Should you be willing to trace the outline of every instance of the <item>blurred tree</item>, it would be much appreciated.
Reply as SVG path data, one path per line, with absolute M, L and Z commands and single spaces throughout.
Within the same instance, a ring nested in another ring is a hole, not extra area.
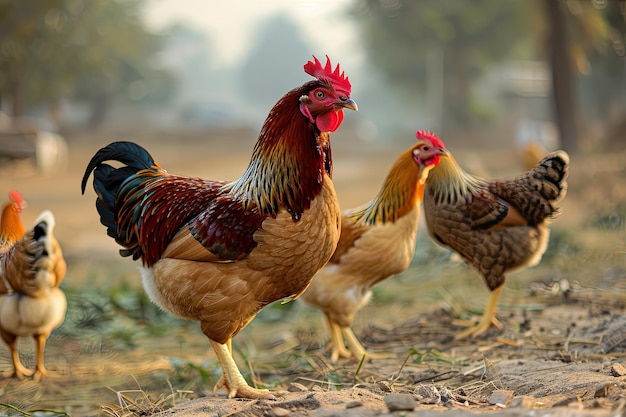
M 623 108 L 626 95 L 626 69 L 624 47 L 626 40 L 626 0 L 540 0 L 530 1 L 508 0 L 422 0 L 418 1 L 396 0 L 359 0 L 353 12 L 366 45 L 370 60 L 396 86 L 406 94 L 417 96 L 426 92 L 433 79 L 438 82 L 444 81 L 442 88 L 443 103 L 425 103 L 430 108 L 440 106 L 447 127 L 464 127 L 479 119 L 481 107 L 472 96 L 470 85 L 484 70 L 497 61 L 509 57 L 535 59 L 543 55 L 551 67 L 555 116 L 563 148 L 574 154 L 578 152 L 580 132 L 584 132 L 583 119 L 584 110 L 599 113 L 602 117 L 612 113 L 619 131 L 626 129 L 622 112 L 614 108 Z M 587 94 L 596 105 L 580 106 L 581 95 L 577 88 L 585 83 Z M 524 50 L 534 38 L 536 47 Z M 432 98 L 436 94 L 425 94 Z
M 422 95 L 432 79 L 442 77 L 445 82 L 443 86 L 441 109 L 447 128 L 466 126 L 477 120 L 483 110 L 472 95 L 471 84 L 488 67 L 505 56 L 524 39 L 527 10 L 525 2 L 514 0 L 475 0 L 471 1 L 453 0 L 423 0 L 417 1 L 395 0 L 358 0 L 353 13 L 357 22 L 371 62 L 380 69 L 403 94 L 417 96 Z
M 256 31 L 255 39 L 241 66 L 241 77 L 242 95 L 248 99 L 260 112 L 265 117 L 270 107 L 280 98 L 281 94 L 294 86 L 302 83 L 306 78 L 303 72 L 294 72 L 293 68 L 301 67 L 306 60 L 311 59 L 311 53 L 312 49 L 304 39 L 300 30 L 290 17 L 284 14 L 277 14 L 267 19 Z M 325 61 L 325 57 L 319 56 L 320 60 Z
M 580 125 L 580 118 L 578 114 L 577 98 L 575 89 L 573 69 L 572 52 L 567 48 L 571 43 L 567 25 L 567 19 L 559 0 L 543 0 L 545 7 L 548 27 L 547 36 L 547 53 L 552 73 L 552 90 L 557 124 L 562 147 L 570 153 L 574 154 L 578 152 L 579 146 L 579 140 L 578 133 Z
M 144 28 L 140 14 L 142 0 L 58 0 L 22 1 L 0 0 L 0 96 L 11 98 L 13 116 L 20 116 L 27 106 L 33 106 L 45 102 L 55 109 L 60 99 L 67 96 L 91 102 L 91 123 L 95 125 L 103 120 L 110 101 L 116 94 L 127 93 L 131 99 L 150 99 L 148 91 L 167 97 L 175 81 L 167 72 L 153 66 L 153 57 L 160 50 L 161 40 Z
M 562 147 L 572 154 L 578 153 L 581 143 L 580 138 L 591 139 L 595 134 L 590 126 L 594 121 L 598 121 L 610 130 L 608 126 L 615 118 L 623 120 L 626 113 L 623 108 L 626 103 L 626 56 L 624 52 L 624 44 L 626 40 L 626 0 L 539 0 L 534 2 L 534 15 L 535 33 L 540 50 L 551 65 L 553 94 L 555 115 Z

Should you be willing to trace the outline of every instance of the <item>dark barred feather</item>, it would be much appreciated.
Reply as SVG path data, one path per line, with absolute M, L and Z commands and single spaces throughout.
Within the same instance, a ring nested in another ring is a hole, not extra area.
M 565 152 L 557 151 L 547 155 L 538 163 L 536 167 L 514 179 L 495 181 L 490 184 L 489 190 L 515 206 L 528 221 L 532 225 L 537 225 L 548 219 L 554 218 L 559 212 L 558 204 L 566 194 L 569 163 L 569 157 Z

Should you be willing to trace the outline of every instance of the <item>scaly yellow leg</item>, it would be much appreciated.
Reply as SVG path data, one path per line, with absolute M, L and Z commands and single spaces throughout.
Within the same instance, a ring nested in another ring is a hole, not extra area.
M 502 328 L 502 324 L 497 320 L 496 315 L 497 306 L 503 286 L 503 284 L 492 291 L 491 292 L 483 314 L 477 325 L 473 325 L 455 337 L 457 339 L 462 339 L 469 336 L 474 337 L 478 336 L 484 333 L 493 325 L 498 328 Z
M 20 360 L 19 353 L 17 347 L 17 337 L 2 331 L 2 338 L 7 344 L 9 348 L 14 368 L 14 376 L 19 379 L 22 379 L 27 376 L 31 376 L 32 372 L 24 367 Z
M 331 351 L 330 358 L 331 362 L 336 362 L 340 357 L 345 358 L 350 358 L 353 354 L 348 350 L 346 349 L 340 326 L 332 320 L 329 316 L 325 314 L 325 316 L 329 329 L 331 341 L 329 342 L 328 347 Z
M 226 385 L 225 371 L 224 369 L 222 375 L 214 387 L 213 391 L 215 392 L 220 389 L 227 386 Z M 226 346 L 232 358 L 232 339 L 228 339 L 227 343 L 226 341 Z
M 381 359 L 386 357 L 387 355 L 381 353 L 377 354 L 369 352 L 367 352 L 350 327 L 345 327 L 341 329 L 341 330 L 349 350 L 356 359 L 360 361 L 364 354 L 367 357 L 374 359 Z
M 35 381 L 39 381 L 43 377 L 47 375 L 47 371 L 44 365 L 44 354 L 47 336 L 41 334 L 34 337 L 36 343 L 37 353 L 37 359 L 36 370 L 33 376 Z
M 236 397 L 254 399 L 276 399 L 275 395 L 266 390 L 260 390 L 249 386 L 241 374 L 231 354 L 232 345 L 230 340 L 225 344 L 223 344 L 210 340 L 212 346 L 221 365 L 224 374 L 214 389 L 225 387 L 228 391 L 228 397 L 232 398 Z

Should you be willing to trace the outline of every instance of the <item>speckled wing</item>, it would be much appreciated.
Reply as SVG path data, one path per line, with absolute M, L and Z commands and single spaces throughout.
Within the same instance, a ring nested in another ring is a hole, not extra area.
M 527 221 L 523 218 L 517 210 L 505 201 L 494 194 L 489 189 L 483 188 L 476 188 L 472 194 L 471 198 L 466 204 L 465 209 L 467 212 L 472 230 L 490 230 L 516 226 L 526 225 Z
M 181 229 L 172 240 L 163 255 L 165 257 L 198 261 L 227 262 L 240 260 L 246 257 L 257 245 L 253 237 L 254 233 L 259 230 L 267 215 L 260 214 L 258 209 L 244 209 L 243 205 L 240 200 L 234 198 L 228 193 L 218 195 L 209 202 L 203 211 L 189 222 L 187 226 Z

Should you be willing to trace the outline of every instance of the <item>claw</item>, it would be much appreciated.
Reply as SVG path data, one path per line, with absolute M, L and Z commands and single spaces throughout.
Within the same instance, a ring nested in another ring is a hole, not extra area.
M 456 321 L 455 324 L 470 326 L 468 329 L 455 336 L 457 340 L 469 337 L 476 337 L 482 335 L 493 325 L 499 329 L 503 327 L 495 315 L 498 301 L 502 289 L 502 285 L 493 290 L 491 293 L 484 312 L 478 323 L 470 321 L 464 323 L 461 321 Z
M 228 398 L 270 399 L 275 400 L 277 395 L 282 394 L 263 389 L 257 389 L 249 386 L 239 371 L 232 357 L 229 347 L 230 342 L 226 344 L 222 344 L 211 340 L 212 345 L 223 370 L 222 376 L 216 384 L 214 388 L 214 392 L 224 387 L 228 392 Z

